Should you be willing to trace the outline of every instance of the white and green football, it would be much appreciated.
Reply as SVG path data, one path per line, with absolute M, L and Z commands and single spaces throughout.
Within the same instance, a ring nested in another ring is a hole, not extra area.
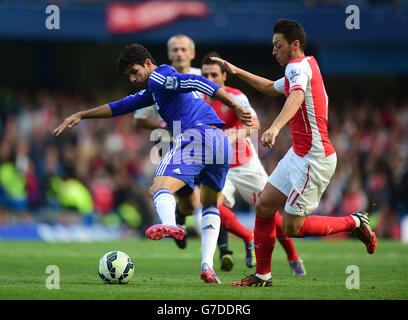
M 112 251 L 107 253 L 100 259 L 99 264 L 98 273 L 100 277 L 105 283 L 114 284 L 125 284 L 129 282 L 133 276 L 134 272 L 134 265 L 130 257 L 126 253 L 119 251 Z

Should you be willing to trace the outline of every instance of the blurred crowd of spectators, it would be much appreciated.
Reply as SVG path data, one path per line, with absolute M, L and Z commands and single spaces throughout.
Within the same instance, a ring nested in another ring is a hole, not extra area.
M 154 175 L 155 166 L 152 162 L 150 132 L 134 127 L 131 115 L 108 119 L 82 121 L 80 125 L 56 138 L 51 132 L 67 116 L 78 110 L 94 106 L 123 97 L 127 94 L 119 89 L 108 94 L 95 91 L 86 95 L 57 91 L 40 90 L 36 91 L 3 89 L 0 94 L 0 224 L 12 221 L 37 221 L 44 218 L 59 220 L 63 219 L 60 212 L 71 207 L 87 224 L 98 220 L 108 224 L 124 224 L 132 228 L 144 229 L 153 223 L 156 217 L 150 196 L 147 191 Z M 407 194 L 408 150 L 408 100 L 396 101 L 390 98 L 380 105 L 375 101 L 364 99 L 358 101 L 351 99 L 340 105 L 335 102 L 330 104 L 329 122 L 330 138 L 337 152 L 338 160 L 336 172 L 317 210 L 316 214 L 343 215 L 369 208 L 375 218 L 376 230 L 380 237 L 399 238 L 399 216 L 408 210 L 403 195 Z M 291 145 L 289 129 L 287 125 L 279 136 L 276 146 L 270 150 L 259 146 L 259 155 L 269 175 Z M 258 113 L 263 131 L 268 127 L 281 109 L 282 101 L 266 97 L 250 97 L 250 101 Z M 241 210 L 240 201 L 234 210 Z
M 1 95 L 0 162 L 0 204 L 3 208 L 0 214 L 0 221 L 6 222 L 13 218 L 12 212 L 16 213 L 14 218 L 21 220 L 44 219 L 44 209 L 56 213 L 62 209 L 71 208 L 79 212 L 84 221 L 91 223 L 97 219 L 110 224 L 126 223 L 132 227 L 145 227 L 153 222 L 153 209 L 147 189 L 152 179 L 153 167 L 149 161 L 149 133 L 135 130 L 130 117 L 81 122 L 81 125 L 56 138 L 52 133 L 53 129 L 67 116 L 75 111 L 102 103 L 104 96 L 91 93 L 88 97 L 64 92 L 50 92 L 44 89 L 33 93 L 23 89 L 17 92 L 4 90 Z M 24 188 L 16 188 L 15 180 L 23 180 Z M 56 220 L 62 219 L 57 213 Z M 53 219 L 52 214 L 45 217 Z

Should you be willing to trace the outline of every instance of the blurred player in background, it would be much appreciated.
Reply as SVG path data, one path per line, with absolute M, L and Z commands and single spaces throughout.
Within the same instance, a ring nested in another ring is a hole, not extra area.
M 212 58 L 216 61 L 222 62 L 228 70 L 261 92 L 273 96 L 284 93 L 287 99 L 280 113 L 263 135 L 261 141 L 264 146 L 272 148 L 281 129 L 289 122 L 293 141 L 293 145 L 271 174 L 261 195 L 256 202 L 255 243 L 256 261 L 256 273 L 232 284 L 236 286 L 272 286 L 271 269 L 271 258 L 276 239 L 274 214 L 278 211 L 283 213 L 283 230 L 289 237 L 325 236 L 346 231 L 353 232 L 364 243 L 369 254 L 375 253 L 377 239 L 375 233 L 371 230 L 367 213 L 361 211 L 345 217 L 309 216 L 317 207 L 321 197 L 335 171 L 337 160 L 336 153 L 328 137 L 328 99 L 321 74 L 317 63 L 313 56 L 305 56 L 306 34 L 302 26 L 296 21 L 281 19 L 274 26 L 273 55 L 285 69 L 285 76 L 275 82 L 249 73 L 219 58 Z
M 176 202 L 174 194 L 186 184 L 193 188 L 195 179 L 200 178 L 200 198 L 202 206 L 202 255 L 200 277 L 206 283 L 221 283 L 213 269 L 213 259 L 216 248 L 220 225 L 220 217 L 217 205 L 220 193 L 224 186 L 232 155 L 232 148 L 227 138 L 220 129 L 226 124 L 216 114 L 214 110 L 198 95 L 196 90 L 218 99 L 233 109 L 245 125 L 252 126 L 252 114 L 230 96 L 225 90 L 202 76 L 178 73 L 175 69 L 167 65 L 157 66 L 154 59 L 146 48 L 138 44 L 133 44 L 124 48 L 118 60 L 118 69 L 129 76 L 129 80 L 139 91 L 120 100 L 76 113 L 67 118 L 52 132 L 58 136 L 65 130 L 78 124 L 82 119 L 95 118 L 105 118 L 122 115 L 154 104 L 160 115 L 167 124 L 174 137 L 174 142 L 168 151 L 161 160 L 157 168 L 153 184 L 149 189 L 156 210 L 162 223 L 150 227 L 146 232 L 146 236 L 153 240 L 159 240 L 165 237 L 183 239 L 185 231 L 177 226 L 175 216 Z
M 201 70 L 191 66 L 196 54 L 194 41 L 188 36 L 182 34 L 178 34 L 169 38 L 167 44 L 168 59 L 171 61 L 171 66 L 175 68 L 179 73 L 185 73 L 201 75 Z M 201 216 L 201 209 L 199 194 L 198 182 L 193 189 L 186 185 L 177 192 L 176 223 L 186 231 L 186 216 L 192 215 L 195 219 L 196 229 L 201 230 L 199 225 Z M 137 127 L 151 130 L 158 129 L 167 129 L 167 124 L 161 117 L 154 106 L 150 106 L 145 108 L 135 111 L 134 116 L 134 122 Z M 228 249 L 228 232 L 221 226 L 218 240 L 218 244 L 220 256 L 221 270 L 226 271 L 230 271 L 235 263 L 232 257 L 233 252 Z M 181 250 L 187 247 L 187 239 L 188 233 L 182 240 L 174 239 L 177 245 Z
M 246 259 L 248 267 L 251 263 L 251 252 L 254 248 L 253 236 L 252 232 L 240 224 L 231 210 L 235 203 L 235 199 L 234 195 L 237 190 L 244 200 L 250 205 L 255 205 L 257 198 L 259 197 L 267 182 L 268 176 L 249 137 L 252 130 L 256 130 L 256 134 L 260 128 L 260 124 L 255 111 L 251 106 L 247 97 L 240 90 L 225 86 L 225 82 L 227 78 L 227 73 L 226 68 L 222 62 L 210 60 L 210 57 L 219 57 L 218 53 L 212 52 L 207 55 L 203 60 L 202 65 L 202 75 L 226 90 L 233 98 L 253 113 L 253 126 L 250 128 L 241 123 L 239 119 L 231 109 L 212 97 L 205 96 L 205 101 L 211 105 L 218 115 L 226 124 L 223 130 L 230 141 L 234 149 L 234 155 L 227 176 L 226 182 L 218 203 L 221 217 L 221 225 L 229 231 L 244 240 L 247 253 Z M 276 233 L 279 241 L 285 250 L 289 264 L 295 275 L 304 276 L 306 272 L 302 262 L 297 253 L 292 239 L 286 236 L 282 228 L 282 219 L 278 211 L 275 215 Z M 253 261 L 251 265 L 256 265 Z

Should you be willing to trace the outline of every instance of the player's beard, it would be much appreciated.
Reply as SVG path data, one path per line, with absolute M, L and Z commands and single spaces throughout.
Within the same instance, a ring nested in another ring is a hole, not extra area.
M 152 73 L 149 68 L 146 67 L 145 79 L 143 83 L 142 82 L 140 90 L 145 89 L 149 88 L 148 87 L 148 83 L 151 73 Z
M 290 52 L 286 52 L 285 54 L 281 54 L 280 56 L 275 56 L 275 58 L 280 65 L 285 68 L 289 63 L 292 59 L 293 60 L 291 55 Z
M 135 84 L 137 83 L 133 83 L 134 87 L 138 90 L 148 89 L 146 88 L 148 88 L 148 84 L 149 74 L 147 78 L 143 83 Z

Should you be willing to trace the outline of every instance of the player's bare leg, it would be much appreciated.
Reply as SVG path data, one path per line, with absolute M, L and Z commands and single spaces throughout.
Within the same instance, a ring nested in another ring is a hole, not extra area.
M 156 191 L 157 192 L 159 189 L 164 188 L 168 189 L 170 192 L 174 193 L 179 190 L 179 189 L 185 185 L 185 182 L 176 178 L 169 176 L 156 176 L 153 180 L 153 185 L 149 188 L 149 192 L 152 197 Z
M 198 186 L 191 190 L 190 194 L 185 194 L 184 187 L 176 193 L 177 202 L 176 209 L 176 222 L 177 226 L 185 230 L 186 232 L 186 217 L 195 214 L 196 210 L 201 210 L 200 196 L 200 192 Z M 187 245 L 187 239 L 188 234 L 186 233 L 185 237 L 181 240 L 175 239 L 176 245 L 181 249 L 185 249 Z
M 193 192 L 188 196 L 184 197 L 178 197 L 179 203 L 179 207 L 180 213 L 184 216 L 188 216 L 194 214 L 195 209 L 199 206 L 201 205 L 200 202 L 200 192 L 199 188 L 194 188 Z
M 147 229 L 146 234 L 147 237 L 153 240 L 159 240 L 165 237 L 171 237 L 175 239 L 183 239 L 185 234 L 184 230 L 178 227 L 177 228 L 175 217 L 176 201 L 174 195 L 175 192 L 185 185 L 185 182 L 170 176 L 158 176 L 154 178 L 153 185 L 149 188 L 149 192 L 153 199 L 156 210 L 161 220 L 162 224 L 157 224 Z
M 200 196 L 203 209 L 202 212 L 201 228 L 202 232 L 202 259 L 200 277 L 204 282 L 211 283 L 221 283 L 213 269 L 213 258 L 215 253 L 220 226 L 220 217 L 217 205 L 220 193 L 212 189 L 205 185 L 201 185 L 200 190 Z
M 282 225 L 284 232 L 290 237 L 298 237 L 300 231 L 303 225 L 306 218 L 305 216 L 297 216 L 289 214 L 283 210 L 282 213 L 282 219 L 283 217 Z

